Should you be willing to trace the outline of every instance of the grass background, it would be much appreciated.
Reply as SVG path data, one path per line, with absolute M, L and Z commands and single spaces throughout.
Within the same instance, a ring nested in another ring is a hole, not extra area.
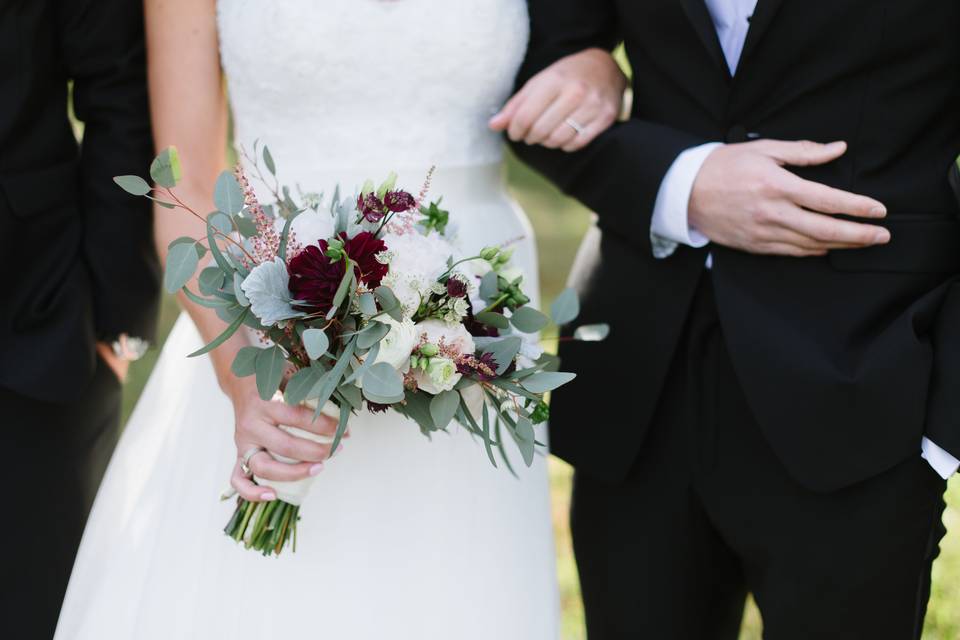
M 578 242 L 590 221 L 589 213 L 574 202 L 562 196 L 547 182 L 511 158 L 507 164 L 511 190 L 533 220 L 539 246 L 541 281 L 546 303 L 563 288 Z M 957 640 L 960 636 L 960 482 L 956 478 L 951 485 L 948 497 L 949 507 L 944 519 L 950 532 L 942 544 L 942 553 L 934 568 L 934 586 L 924 637 L 930 640 Z M 561 596 L 563 640 L 582 640 L 586 637 L 576 571 L 567 521 L 571 480 L 571 470 L 563 463 L 553 459 L 550 466 L 554 529 L 556 534 L 558 570 Z M 159 351 L 153 348 L 146 358 L 134 365 L 125 397 L 125 410 L 129 414 L 156 360 Z M 741 640 L 759 640 L 761 636 L 761 619 L 753 605 L 747 608 Z M 178 312 L 175 302 L 168 298 L 164 304 L 161 323 L 164 337 L 171 326 Z

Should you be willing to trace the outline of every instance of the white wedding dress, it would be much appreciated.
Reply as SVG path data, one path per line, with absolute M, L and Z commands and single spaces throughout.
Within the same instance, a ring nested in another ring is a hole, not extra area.
M 558 610 L 546 464 L 539 456 L 531 469 L 515 464 L 520 478 L 490 466 L 482 445 L 457 427 L 428 441 L 413 424 L 395 416 L 361 414 L 352 421 L 352 437 L 317 479 L 303 506 L 297 551 L 274 560 L 243 549 L 222 534 L 234 502 L 219 502 L 235 460 L 232 407 L 219 390 L 209 359 L 184 357 L 202 343 L 185 315 L 177 323 L 112 460 L 86 530 L 57 629 L 56 640 L 220 640 L 315 638 L 326 640 L 555 640 L 558 636 Z M 526 46 L 528 23 L 525 0 L 219 0 L 220 49 L 233 109 L 236 140 L 250 150 L 256 138 L 269 145 L 283 182 L 311 191 L 330 190 L 338 182 L 349 190 L 396 169 L 405 188 L 417 192 L 429 166 L 438 166 L 431 192 L 453 213 L 464 249 L 515 241 L 517 262 L 527 273 L 527 290 L 536 293 L 537 273 L 531 226 L 506 193 L 501 174 L 502 144 L 485 122 L 507 97 Z

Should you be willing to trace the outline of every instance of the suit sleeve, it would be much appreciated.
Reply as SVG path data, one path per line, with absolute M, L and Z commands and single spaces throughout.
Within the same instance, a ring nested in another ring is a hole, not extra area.
M 960 369 L 960 333 L 957 329 L 960 324 L 960 276 L 949 285 L 943 305 L 938 315 L 933 334 L 934 350 L 933 371 L 928 410 L 926 435 L 932 442 L 955 458 L 960 458 Z
M 131 196 L 112 183 L 115 175 L 146 173 L 153 155 L 147 88 L 142 2 L 138 0 L 75 0 L 60 3 L 60 31 L 61 55 L 73 85 L 73 103 L 76 116 L 85 125 L 80 155 L 80 203 L 85 226 L 84 258 L 92 277 L 97 335 L 102 339 L 112 339 L 122 332 L 152 340 L 155 336 L 160 271 L 153 242 L 152 209 L 148 200 Z
M 632 118 L 626 122 L 614 125 L 583 150 L 571 154 L 538 146 L 510 143 L 516 154 L 563 190 L 597 213 L 601 227 L 625 238 L 641 251 L 651 252 L 651 219 L 658 192 L 666 173 L 684 150 L 701 145 L 707 141 L 669 126 L 640 118 Z M 521 87 L 528 79 L 560 58 L 591 47 L 611 49 L 619 42 L 618 17 L 612 0 L 530 0 L 531 34 L 527 56 L 518 75 L 517 88 Z

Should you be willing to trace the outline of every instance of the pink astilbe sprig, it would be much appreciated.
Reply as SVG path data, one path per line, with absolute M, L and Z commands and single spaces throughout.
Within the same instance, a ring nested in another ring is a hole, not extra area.
M 272 261 L 278 254 L 280 246 L 280 235 L 277 231 L 272 219 L 266 215 L 241 165 L 237 164 L 234 170 L 237 179 L 244 194 L 244 204 L 252 215 L 257 231 L 256 235 L 252 237 L 253 251 L 253 256 L 257 264 Z
M 396 214 L 387 226 L 389 232 L 398 235 L 402 235 L 413 232 L 415 223 L 420 216 L 420 209 L 430 189 L 432 178 L 435 171 L 435 167 L 431 167 L 428 171 L 421 189 L 412 206 L 407 210 L 401 213 Z

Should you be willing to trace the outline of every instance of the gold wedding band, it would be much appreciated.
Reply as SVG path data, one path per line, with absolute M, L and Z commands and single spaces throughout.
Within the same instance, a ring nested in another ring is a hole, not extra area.
M 565 123 L 569 126 L 575 131 L 577 135 L 582 135 L 584 132 L 586 127 L 571 117 L 565 120 Z
M 241 469 L 242 473 L 246 476 L 252 475 L 252 471 L 249 466 L 250 459 L 255 455 L 265 450 L 263 447 L 255 446 L 246 451 L 240 459 Z

